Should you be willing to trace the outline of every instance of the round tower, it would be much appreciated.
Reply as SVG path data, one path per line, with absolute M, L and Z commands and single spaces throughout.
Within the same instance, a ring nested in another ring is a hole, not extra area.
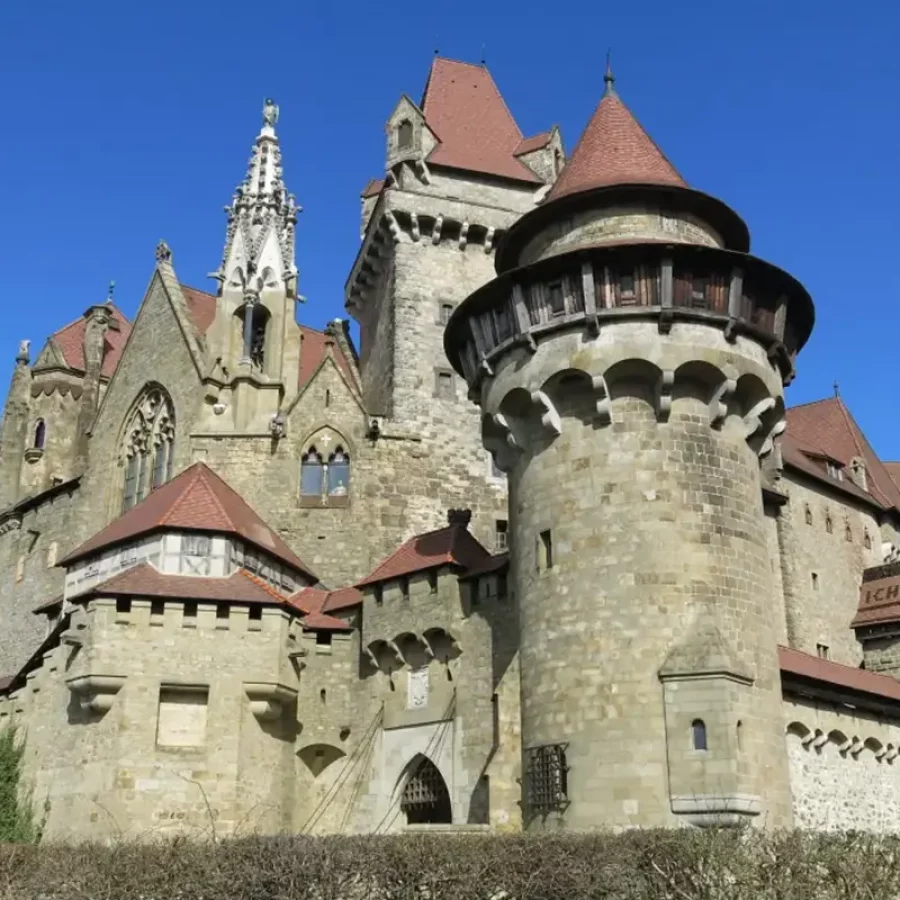
M 763 510 L 761 468 L 778 466 L 777 438 L 784 429 L 783 387 L 792 379 L 794 358 L 812 331 L 813 305 L 805 289 L 787 273 L 749 254 L 749 233 L 741 218 L 722 202 L 689 187 L 619 99 L 608 71 L 606 91 L 566 167 L 542 204 L 511 228 L 497 252 L 497 278 L 470 296 L 453 314 L 444 336 L 447 354 L 482 410 L 482 441 L 509 476 L 511 570 L 520 611 L 523 811 L 531 829 L 755 822 L 770 827 L 790 824 L 790 805 L 776 639 L 778 611 Z

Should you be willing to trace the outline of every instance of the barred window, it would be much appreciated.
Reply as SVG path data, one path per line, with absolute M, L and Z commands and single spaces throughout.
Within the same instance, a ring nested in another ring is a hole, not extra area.
M 569 804 L 568 791 L 568 768 L 566 760 L 567 744 L 551 744 L 525 749 L 525 776 L 524 781 L 525 795 L 524 799 L 527 812 L 530 816 L 543 815 L 554 811 L 563 812 Z

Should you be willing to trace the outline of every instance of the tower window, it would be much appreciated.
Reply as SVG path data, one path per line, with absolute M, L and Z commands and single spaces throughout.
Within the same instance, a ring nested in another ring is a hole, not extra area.
M 502 552 L 508 549 L 508 520 L 495 520 L 495 548 L 498 552 Z
M 819 578 L 817 573 L 813 572 L 811 575 L 811 582 L 813 591 L 818 591 L 819 585 Z
M 428 573 L 428 577 L 429 589 L 431 594 L 436 594 L 438 590 L 438 575 L 437 570 L 431 569 Z
M 319 646 L 331 646 L 332 642 L 332 633 L 325 631 L 318 631 L 316 634 L 316 644 Z
M 805 521 L 807 525 L 813 525 L 813 515 L 810 506 L 807 504 L 805 507 Z
M 33 448 L 39 450 L 43 450 L 45 445 L 46 435 L 46 425 L 44 419 L 38 419 L 35 425 L 33 436 Z
M 375 602 L 377 606 L 381 606 L 383 603 L 383 586 L 380 584 L 376 584 L 374 587 L 374 596 Z
M 439 324 L 443 325 L 447 324 L 454 310 L 454 304 L 446 302 L 441 302 L 439 309 Z
M 406 119 L 401 121 L 397 128 L 397 145 L 399 150 L 407 149 L 411 147 L 413 143 L 413 128 L 410 120 Z
M 825 522 L 826 528 L 826 532 L 830 534 L 833 533 L 833 522 L 831 518 L 830 514 L 826 514 L 826 518 Z
M 539 554 L 539 569 L 545 571 L 553 568 L 554 563 L 553 556 L 552 535 L 550 529 L 540 533 L 538 550 Z
M 697 751 L 708 751 L 707 729 L 704 721 L 700 719 L 695 719 L 691 725 L 692 748 Z
M 549 283 L 547 288 L 550 311 L 552 316 L 558 316 L 565 315 L 565 300 L 562 283 L 560 280 Z
M 449 400 L 455 399 L 455 392 L 452 372 L 440 370 L 436 372 L 436 381 L 435 392 L 436 396 L 442 399 Z
M 829 659 L 829 646 L 822 643 L 817 643 L 816 647 L 817 651 L 817 657 L 824 659 Z
M 400 585 L 401 595 L 403 600 L 408 602 L 410 598 L 409 582 L 408 578 L 400 578 Z
M 853 537 L 852 533 L 852 529 L 848 521 L 845 525 L 845 540 L 848 542 L 852 542 Z

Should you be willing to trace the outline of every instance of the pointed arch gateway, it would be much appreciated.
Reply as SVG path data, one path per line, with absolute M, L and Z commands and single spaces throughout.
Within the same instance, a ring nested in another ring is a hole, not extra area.
M 406 779 L 400 799 L 400 808 L 406 816 L 407 824 L 452 824 L 452 807 L 448 789 L 443 777 L 435 764 L 426 756 L 419 754 L 409 764 Z

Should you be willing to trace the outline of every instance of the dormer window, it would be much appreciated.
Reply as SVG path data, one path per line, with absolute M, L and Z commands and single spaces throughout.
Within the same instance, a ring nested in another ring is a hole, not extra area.
M 398 149 L 403 150 L 411 148 L 413 143 L 413 127 L 410 120 L 406 119 L 401 121 L 397 128 L 397 143 Z
M 843 481 L 843 468 L 840 466 L 830 461 L 826 461 L 826 471 L 829 476 L 839 481 Z

